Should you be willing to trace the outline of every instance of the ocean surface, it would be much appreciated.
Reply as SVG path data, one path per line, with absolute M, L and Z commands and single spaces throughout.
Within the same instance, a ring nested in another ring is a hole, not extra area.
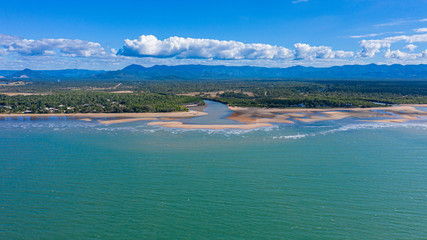
M 145 122 L 105 125 L 73 119 L 6 119 L 0 121 L 0 239 L 326 239 L 427 239 L 427 125 L 425 120 L 402 123 L 371 123 L 349 119 L 311 123 L 276 124 L 272 127 L 249 130 L 186 130 L 147 126 Z M 213 111 L 209 119 L 189 119 L 188 123 L 210 122 L 218 118 L 225 124 L 229 124 L 222 104 L 210 103 L 206 111 Z

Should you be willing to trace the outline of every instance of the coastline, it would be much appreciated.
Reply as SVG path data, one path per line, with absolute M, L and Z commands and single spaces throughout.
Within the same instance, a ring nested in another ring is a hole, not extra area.
M 68 114 L 64 113 L 59 113 L 37 114 L 0 114 L 0 117 L 65 117 L 98 118 L 118 117 L 129 118 L 152 118 L 169 117 L 180 118 L 193 117 L 207 115 L 207 113 L 198 111 L 189 111 L 187 112 L 175 112 L 153 113 L 72 113 Z
M 125 123 L 139 121 L 148 121 L 147 125 L 154 126 L 160 126 L 170 128 L 193 129 L 251 129 L 263 127 L 270 127 L 274 123 L 280 123 L 293 124 L 296 122 L 301 122 L 306 123 L 351 118 L 360 119 L 357 121 L 373 122 L 396 123 L 401 123 L 413 120 L 420 120 L 420 117 L 427 117 L 427 112 L 416 109 L 416 107 L 427 107 L 427 104 L 404 104 L 388 107 L 362 108 L 297 108 L 293 109 L 285 108 L 252 108 L 227 106 L 227 108 L 233 112 L 227 119 L 234 120 L 242 124 L 225 125 L 213 124 L 208 125 L 194 124 L 186 124 L 179 121 L 180 119 L 184 119 L 208 115 L 208 113 L 202 111 L 206 106 L 186 112 L 145 113 L 103 113 L 43 114 L 0 114 L 0 118 L 19 117 L 39 118 L 60 117 L 69 117 L 88 122 L 97 121 L 104 125 Z

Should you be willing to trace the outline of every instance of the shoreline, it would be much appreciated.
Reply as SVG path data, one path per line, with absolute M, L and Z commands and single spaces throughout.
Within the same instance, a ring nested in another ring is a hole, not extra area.
M 226 125 L 212 124 L 208 125 L 194 124 L 186 124 L 179 121 L 181 119 L 197 117 L 208 115 L 208 113 L 202 111 L 207 105 L 197 111 L 193 110 L 186 112 L 141 113 L 77 113 L 69 114 L 61 113 L 39 114 L 0 114 L 0 118 L 28 117 L 33 118 L 65 117 L 76 118 L 79 120 L 88 122 L 95 121 L 106 125 L 132 122 L 139 121 L 149 121 L 146 125 L 155 126 L 160 126 L 170 128 L 193 129 L 251 129 L 263 127 L 270 127 L 274 123 L 280 123 L 293 124 L 296 122 L 308 123 L 321 121 L 336 120 L 351 118 L 360 119 L 357 121 L 372 122 L 397 123 L 401 123 L 413 120 L 420 120 L 420 117 L 427 117 L 427 112 L 416 109 L 416 107 L 427 107 L 427 104 L 404 104 L 387 107 L 361 108 L 297 108 L 293 109 L 287 108 L 252 108 L 227 106 L 229 110 L 234 111 L 226 118 L 240 122 L 241 124 Z
M 163 112 L 130 113 L 42 113 L 38 114 L 28 113 L 0 113 L 0 117 L 87 117 L 91 118 L 120 117 L 142 118 L 147 117 L 184 117 L 203 116 L 208 114 L 202 111 L 191 108 L 193 109 L 189 111 Z M 359 111 L 382 110 L 403 110 L 408 109 L 412 110 L 413 107 L 427 107 L 427 104 L 402 104 L 388 107 L 357 108 L 276 108 L 238 107 L 228 106 L 228 108 L 234 112 L 245 111 L 257 111 L 275 113 L 294 113 L 321 112 L 350 111 Z M 206 109 L 207 105 L 206 105 L 201 106 Z
M 181 118 L 201 116 L 207 115 L 207 113 L 198 111 L 190 111 L 186 112 L 173 112 L 151 113 L 69 113 L 71 114 L 63 113 L 58 113 L 36 114 L 30 114 L 32 113 L 24 114 L 18 114 L 14 113 L 10 114 L 0 114 L 0 117 L 71 117 L 94 118 L 106 118 L 110 117 L 137 118 L 153 118 L 168 117 Z

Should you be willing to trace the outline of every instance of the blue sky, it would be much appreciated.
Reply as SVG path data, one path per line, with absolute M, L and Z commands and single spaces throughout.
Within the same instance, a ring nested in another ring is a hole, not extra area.
M 411 64 L 427 63 L 427 0 L 404 1 L 336 0 L 226 1 L 74 1 L 24 1 L 3 1 L 0 7 L 0 69 L 21 69 L 26 67 L 40 69 L 84 68 L 89 69 L 117 69 L 133 63 L 149 66 L 156 64 L 204 64 L 249 65 L 275 67 L 286 67 L 295 65 L 322 66 L 375 63 L 384 64 L 400 63 Z

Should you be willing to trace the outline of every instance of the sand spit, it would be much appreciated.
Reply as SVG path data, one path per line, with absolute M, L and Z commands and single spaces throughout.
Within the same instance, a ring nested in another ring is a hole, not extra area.
M 132 122 L 139 121 L 154 121 L 164 119 L 171 119 L 175 120 L 184 118 L 188 118 L 200 116 L 207 115 L 207 113 L 198 111 L 190 111 L 188 112 L 176 112 L 154 113 L 87 113 L 65 114 L 0 114 L 0 118 L 9 117 L 15 118 L 16 117 L 42 118 L 57 117 L 64 117 L 77 118 L 78 120 L 85 121 L 89 122 L 97 119 L 99 123 L 106 124 L 111 124 Z
M 206 112 L 199 111 L 179 112 L 157 113 L 88 113 L 66 114 L 0 114 L 0 118 L 9 117 L 24 117 L 37 118 L 60 117 L 74 117 L 83 121 L 92 121 L 96 120 L 100 123 L 105 124 L 115 124 L 139 121 L 152 121 L 147 124 L 171 128 L 196 129 L 251 129 L 272 126 L 272 123 L 283 123 L 292 124 L 296 122 L 304 122 L 308 123 L 312 122 L 332 120 L 338 120 L 348 118 L 355 118 L 361 121 L 396 123 L 401 123 L 413 120 L 422 120 L 427 118 L 427 112 L 416 109 L 416 107 L 427 107 L 427 103 L 418 105 L 400 105 L 389 107 L 361 108 L 340 108 L 318 109 L 278 109 L 231 107 L 227 107 L 234 112 L 226 119 L 235 120 L 243 124 L 227 125 L 208 125 L 184 124 L 178 120 L 207 115 Z
M 153 113 L 81 113 L 65 114 L 61 113 L 55 114 L 57 113 L 41 114 L 0 114 L 0 117 L 69 117 L 90 118 L 107 118 L 111 117 L 118 118 L 159 118 L 163 117 L 184 118 L 193 117 L 206 115 L 208 114 L 204 112 L 192 111 L 186 112 L 175 112 Z
M 89 122 L 93 120 L 90 118 L 80 118 L 82 119 L 78 119 L 82 121 L 86 121 Z
M 366 121 L 385 122 L 405 122 L 409 120 L 419 120 L 419 118 L 427 116 L 427 112 L 416 109 L 415 107 L 423 107 L 427 105 L 398 105 L 400 106 L 368 108 L 346 108 L 324 109 L 279 109 L 253 108 L 229 107 L 233 112 L 228 118 L 236 121 L 248 123 L 294 123 L 294 121 L 307 122 L 313 122 L 331 120 L 338 120 L 348 118 L 385 118 L 383 119 L 378 119 L 368 120 Z
M 146 125 L 152 125 L 165 127 L 170 128 L 194 129 L 217 129 L 215 130 L 224 129 L 242 129 L 246 130 L 251 129 L 263 127 L 267 127 L 272 126 L 272 124 L 266 123 L 243 124 L 237 125 L 239 124 L 233 125 L 204 125 L 186 124 L 176 121 L 172 121 L 174 122 L 150 122 Z
M 106 124 L 108 125 L 109 124 L 123 123 L 139 121 L 151 121 L 160 120 L 157 118 L 127 118 L 123 119 L 107 120 L 98 120 L 99 123 Z

